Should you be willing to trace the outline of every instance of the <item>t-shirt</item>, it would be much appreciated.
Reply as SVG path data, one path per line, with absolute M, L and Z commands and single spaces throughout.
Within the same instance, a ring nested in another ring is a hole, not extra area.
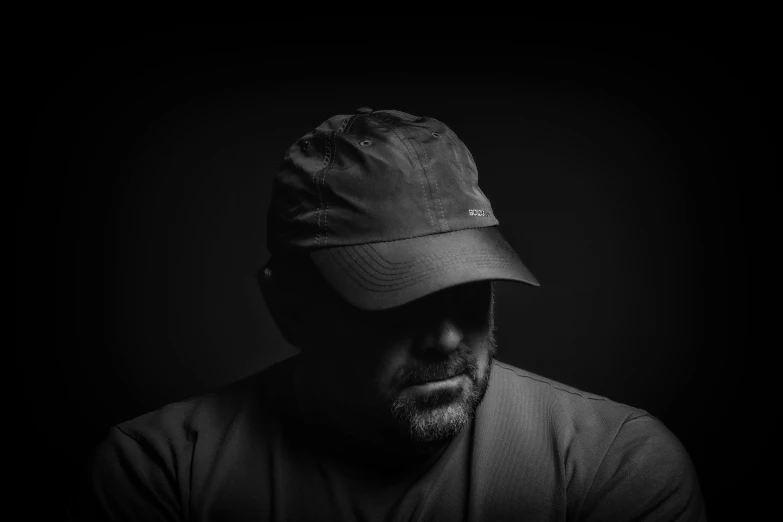
M 542 521 L 704 521 L 705 509 L 694 467 L 684 447 L 665 425 L 647 412 L 578 390 L 498 361 L 494 361 L 488 390 L 472 421 L 439 451 L 426 457 L 384 459 L 297 417 L 291 396 L 290 372 L 295 356 L 239 381 L 200 396 L 174 403 L 114 426 L 95 451 L 89 466 L 90 477 L 73 505 L 72 520 L 195 521 Z

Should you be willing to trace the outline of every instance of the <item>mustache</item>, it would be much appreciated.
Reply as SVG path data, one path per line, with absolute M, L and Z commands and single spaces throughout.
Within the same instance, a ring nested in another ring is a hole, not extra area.
M 397 375 L 395 381 L 398 386 L 407 386 L 426 383 L 427 382 L 448 379 L 457 375 L 464 374 L 468 375 L 474 382 L 478 377 L 478 360 L 468 348 L 460 347 L 447 359 L 431 363 L 425 366 L 404 368 Z

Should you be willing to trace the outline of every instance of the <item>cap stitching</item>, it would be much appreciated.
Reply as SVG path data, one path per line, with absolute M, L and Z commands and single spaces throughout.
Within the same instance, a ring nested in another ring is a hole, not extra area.
M 336 147 L 337 147 L 336 136 L 336 132 L 331 132 L 331 138 L 332 144 L 330 149 L 332 153 L 330 158 L 329 165 L 323 169 L 321 186 L 325 187 L 325 178 L 329 169 L 333 164 L 337 154 Z M 328 213 L 329 207 L 328 202 L 322 200 L 324 208 L 323 231 L 324 235 L 322 244 L 326 245 L 328 238 Z
M 435 187 L 435 196 L 439 205 L 441 213 L 441 231 L 445 232 L 450 230 L 445 216 L 439 192 L 439 188 L 436 177 L 432 176 L 432 182 Z M 427 154 L 420 142 L 415 137 L 412 132 L 408 131 L 411 139 L 413 141 L 418 145 L 421 150 L 421 155 L 422 153 L 427 160 Z M 430 179 L 427 175 L 427 170 L 423 162 L 420 157 L 419 159 L 429 183 Z
M 426 180 L 430 190 L 430 197 L 432 198 L 433 187 L 429 177 L 427 174 L 427 170 L 416 146 L 410 144 L 422 169 L 423 175 Z M 418 141 L 410 130 L 405 127 L 400 127 L 400 132 L 404 131 L 408 136 L 410 141 L 421 147 L 422 153 L 426 159 L 426 154 Z M 445 220 L 445 216 L 443 213 L 442 204 L 440 200 L 439 193 L 437 186 L 437 182 L 433 179 L 435 186 L 434 192 L 441 209 L 442 218 Z M 433 222 L 433 226 L 437 227 L 438 225 Z M 441 222 L 441 225 L 440 229 L 443 226 Z
M 311 179 L 316 185 L 317 190 L 318 190 L 320 205 L 318 209 L 314 214 L 314 222 L 319 230 L 314 239 L 314 244 L 317 246 L 320 242 L 320 233 L 321 229 L 320 218 L 321 210 L 324 206 L 324 200 L 322 191 L 317 177 L 323 172 L 326 167 L 330 162 L 331 150 L 329 143 L 329 136 L 331 131 L 327 131 L 325 151 L 324 152 L 324 157 L 320 169 L 315 172 Z
M 385 277 L 394 276 L 398 273 L 406 274 L 410 270 L 404 270 L 403 267 L 397 268 L 386 266 L 379 259 L 389 264 L 390 263 L 378 255 L 378 259 L 370 253 L 363 245 L 359 245 L 350 249 L 356 254 L 356 259 L 364 262 L 369 269 L 364 269 L 368 274 L 382 279 Z M 448 262 L 451 258 L 439 256 L 437 252 L 432 253 L 418 257 L 417 261 L 419 261 L 418 266 L 428 266 L 433 268 L 437 265 L 442 265 L 444 260 Z M 417 266 L 417 262 L 406 263 L 408 267 Z
M 340 249 L 335 252 L 338 258 L 337 261 L 342 265 L 343 271 L 349 275 L 356 283 L 365 288 L 367 288 L 363 282 L 363 281 L 369 284 L 372 284 L 371 274 L 368 271 L 362 264 L 357 262 L 359 260 L 359 256 L 350 256 L 349 251 Z M 354 262 L 354 266 L 360 271 L 352 270 L 347 260 L 349 258 Z M 330 255 L 335 258 L 334 253 L 330 251 Z
M 375 284 L 363 274 L 359 272 L 351 270 L 351 269 L 345 257 L 347 253 L 342 251 L 334 252 L 330 251 L 329 254 L 331 258 L 335 260 L 342 270 L 345 273 L 359 286 L 369 290 L 373 290 L 372 286 L 378 287 L 379 285 Z
M 367 257 L 371 258 L 382 268 L 391 272 L 404 270 L 415 263 L 413 260 L 409 261 L 405 261 L 395 262 L 387 260 L 369 244 L 362 244 L 353 246 L 353 250 L 360 249 L 367 254 Z
M 375 280 L 382 279 L 384 275 L 387 277 L 394 274 L 386 274 L 376 269 L 378 268 L 372 266 L 372 263 L 367 260 L 366 253 L 361 251 L 359 248 L 352 248 L 351 250 L 355 255 L 355 257 L 351 256 L 356 266 L 369 277 L 368 281 L 372 282 L 374 278 Z M 398 280 L 404 280 L 406 274 L 410 271 L 402 272 L 403 276 Z
M 456 134 L 452 129 L 448 129 L 449 133 L 453 136 L 454 140 L 467 152 L 468 157 L 472 164 L 475 170 L 476 174 L 476 181 L 475 186 L 478 190 L 482 197 L 489 203 L 489 198 L 485 195 L 478 182 L 478 167 L 477 163 L 470 150 L 462 141 Z
M 411 155 L 416 155 L 416 159 L 421 163 L 420 159 L 415 151 L 411 151 L 411 147 L 395 128 L 390 126 L 380 118 L 372 118 L 376 121 L 391 131 L 403 144 Z M 432 209 L 430 207 L 429 201 L 427 201 L 427 208 L 431 224 L 434 227 L 438 227 L 433 217 Z M 426 199 L 427 191 L 424 186 L 424 182 L 421 176 L 419 176 L 419 180 Z M 429 180 L 427 180 L 428 184 L 429 186 Z M 368 119 L 370 115 L 367 115 Z M 422 169 L 424 170 L 423 164 Z M 375 116 L 375 114 L 371 115 Z
M 347 132 L 346 128 L 351 126 L 357 115 L 353 115 L 343 120 L 341 125 L 337 132 Z
M 357 284 L 363 288 L 379 292 L 384 292 L 398 290 L 410 286 L 427 275 L 431 270 L 423 272 L 415 273 L 409 278 L 403 278 L 389 284 L 385 284 L 372 279 L 372 275 L 367 269 L 362 263 L 356 263 L 360 258 L 358 255 L 356 258 L 350 257 L 354 262 L 353 266 L 359 270 L 351 270 L 351 266 L 348 264 L 345 251 L 339 251 L 336 256 L 330 251 L 330 256 L 334 258 L 342 267 L 344 272 Z
M 345 133 L 349 133 L 351 128 L 356 120 L 358 119 L 358 115 L 353 115 L 350 119 L 344 131 Z

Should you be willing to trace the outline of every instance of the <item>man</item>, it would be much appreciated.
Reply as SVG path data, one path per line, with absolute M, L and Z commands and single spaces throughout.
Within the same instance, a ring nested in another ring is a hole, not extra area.
M 277 326 L 301 353 L 246 379 L 198 397 L 173 404 L 113 427 L 90 463 L 90 478 L 72 510 L 74 519 L 231 521 L 236 520 L 366 520 L 499 521 L 503 520 L 622 521 L 704 521 L 705 511 L 695 471 L 683 446 L 662 423 L 644 411 L 566 386 L 495 360 L 493 284 L 500 280 L 538 286 L 538 282 L 499 233 L 491 204 L 479 188 L 476 166 L 468 149 L 446 125 L 434 119 L 391 110 L 359 109 L 352 115 L 336 115 L 296 142 L 288 151 L 275 178 L 268 218 L 269 263 L 258 273 L 261 290 Z

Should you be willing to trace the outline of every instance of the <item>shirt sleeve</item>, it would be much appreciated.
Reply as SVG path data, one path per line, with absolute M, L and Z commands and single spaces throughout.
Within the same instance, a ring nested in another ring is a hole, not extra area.
M 68 521 L 164 521 L 169 522 L 182 520 L 176 485 L 176 478 L 162 456 L 142 440 L 137 440 L 115 426 L 110 429 L 107 436 L 94 451 L 85 470 L 85 477 L 70 501 Z
M 680 441 L 657 419 L 648 414 L 625 421 L 598 469 L 582 505 L 578 519 L 588 522 L 611 521 L 702 522 L 706 520 L 706 512 L 696 472 L 689 456 Z

